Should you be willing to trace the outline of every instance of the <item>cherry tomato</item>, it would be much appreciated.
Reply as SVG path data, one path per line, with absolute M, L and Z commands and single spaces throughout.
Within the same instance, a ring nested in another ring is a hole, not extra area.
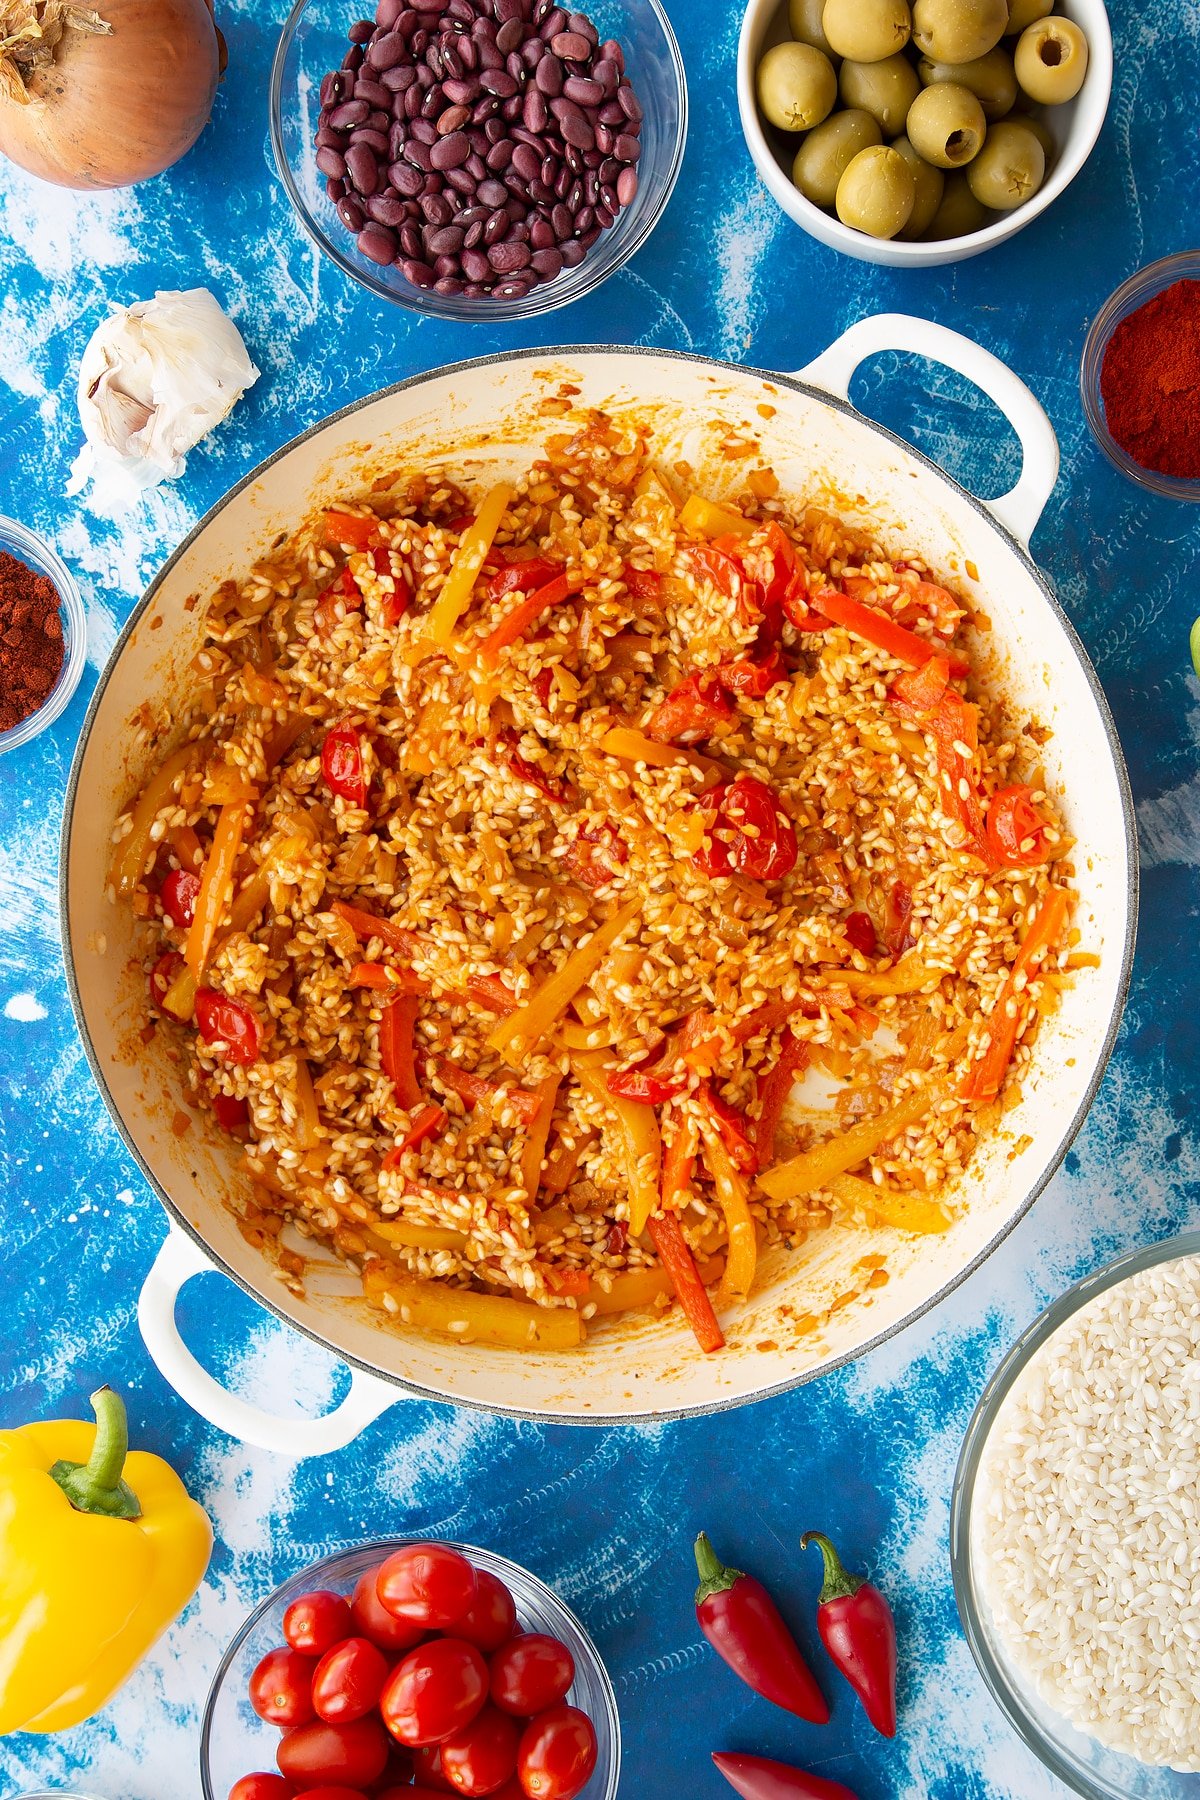
M 429 1745 L 414 1748 L 412 1752 L 413 1768 L 413 1779 L 419 1788 L 444 1792 L 453 1792 L 451 1785 L 442 1769 L 440 1745 Z
M 304 1788 L 303 1793 L 303 1800 L 367 1800 L 359 1788 L 352 1789 L 342 1785 L 323 1785 L 316 1788 Z
M 264 1031 L 256 1013 L 240 1001 L 226 997 L 212 988 L 198 988 L 195 998 L 195 1017 L 200 1036 L 207 1044 L 220 1043 L 224 1045 L 223 1056 L 225 1061 L 240 1065 L 251 1065 L 259 1059 Z
M 428 1629 L 447 1629 L 466 1613 L 475 1601 L 477 1581 L 474 1565 L 456 1551 L 438 1543 L 417 1542 L 403 1546 L 383 1563 L 377 1578 L 377 1596 L 384 1607 L 395 1616 Z
M 767 784 L 752 776 L 742 776 L 710 794 L 709 803 L 716 802 L 717 815 L 709 834 L 709 845 L 693 858 L 699 869 L 710 876 L 737 873 L 761 881 L 781 880 L 796 865 L 797 847 L 794 827 Z
M 364 1716 L 375 1708 L 389 1671 L 389 1663 L 380 1650 L 364 1637 L 351 1637 L 334 1646 L 320 1660 L 312 1677 L 312 1704 L 317 1716 L 327 1723 L 336 1724 L 350 1722 Z
M 847 941 L 864 955 L 873 956 L 878 954 L 878 941 L 875 926 L 869 914 L 856 910 L 848 915 L 845 922 L 844 930 Z
M 338 1643 L 352 1634 L 350 1607 L 343 1597 L 328 1590 L 317 1590 L 298 1597 L 285 1611 L 282 1628 L 286 1642 L 293 1649 L 309 1657 L 320 1658 Z
M 235 1783 L 228 1796 L 228 1800 L 294 1800 L 296 1790 L 292 1783 L 280 1775 L 264 1772 L 255 1772 L 242 1777 Z
M 788 671 L 777 645 L 770 643 L 762 655 L 745 656 L 720 665 L 718 671 L 720 681 L 729 691 L 746 698 L 762 698 L 777 683 L 788 679 Z
M 284 1728 L 307 1724 L 316 1715 L 312 1693 L 313 1671 L 311 1660 L 292 1648 L 279 1648 L 266 1653 L 252 1673 L 249 1684 L 249 1697 L 256 1714 L 268 1722 Z
M 541 1713 L 530 1722 L 521 1738 L 518 1754 L 518 1775 L 528 1800 L 574 1800 L 590 1779 L 597 1760 L 597 1739 L 591 1720 L 578 1708 L 561 1703 Z
M 571 1652 L 561 1641 L 547 1634 L 528 1633 L 506 1645 L 490 1659 L 490 1691 L 493 1702 L 506 1712 L 528 1718 L 563 1700 L 574 1680 L 575 1670 Z
M 179 930 L 189 929 L 193 922 L 196 902 L 201 886 L 200 878 L 194 873 L 181 869 L 174 869 L 167 875 L 160 889 L 160 898 L 165 912 Z
M 446 1740 L 441 1747 L 441 1765 L 454 1791 L 469 1796 L 489 1796 L 515 1773 L 521 1730 L 513 1718 L 491 1706 L 485 1706 L 471 1723 Z
M 357 729 L 349 725 L 339 725 L 329 731 L 322 746 L 321 761 L 325 782 L 332 792 L 358 807 L 366 806 L 367 785 L 364 767 L 362 739 Z
M 467 1612 L 456 1621 L 454 1628 L 455 1635 L 474 1645 L 487 1656 L 497 1650 L 514 1636 L 517 1626 L 515 1607 L 510 1591 L 499 1578 L 484 1569 L 476 1569 L 476 1596 Z
M 692 675 L 677 685 L 655 709 L 645 727 L 646 735 L 661 742 L 694 744 L 711 737 L 716 730 L 734 717 L 734 707 L 729 695 L 714 675 Z
M 612 882 L 615 872 L 627 862 L 628 852 L 614 824 L 606 820 L 595 826 L 586 826 L 579 829 L 567 847 L 562 864 L 571 877 L 591 890 Z
M 178 952 L 168 951 L 158 958 L 150 972 L 148 981 L 151 1003 L 157 1010 L 165 1012 L 169 1017 L 179 1017 L 164 1005 L 167 993 L 185 966 L 184 958 Z
M 321 1722 L 304 1725 L 285 1733 L 277 1749 L 279 1769 L 303 1791 L 319 1783 L 365 1787 L 377 1780 L 387 1766 L 389 1747 L 387 1736 L 376 1718 L 364 1718 L 348 1723 L 333 1725 Z
M 212 1109 L 218 1124 L 225 1130 L 234 1130 L 249 1123 L 249 1108 L 246 1100 L 215 1091 L 211 1097 Z
M 482 1709 L 488 1693 L 488 1668 L 478 1649 L 463 1640 L 443 1636 L 410 1651 L 391 1674 L 379 1703 L 384 1722 L 397 1741 L 412 1747 L 439 1744 L 470 1722 Z
M 425 1635 L 425 1627 L 397 1617 L 384 1607 L 377 1594 L 377 1582 L 381 1565 L 364 1572 L 356 1584 L 351 1601 L 351 1616 L 355 1632 L 385 1651 L 403 1652 L 414 1647 Z
M 1044 862 L 1050 852 L 1046 836 L 1046 822 L 1032 804 L 1030 787 L 1023 785 L 1015 785 L 996 791 L 989 804 L 986 821 L 986 844 L 992 860 L 999 867 L 1028 867 Z

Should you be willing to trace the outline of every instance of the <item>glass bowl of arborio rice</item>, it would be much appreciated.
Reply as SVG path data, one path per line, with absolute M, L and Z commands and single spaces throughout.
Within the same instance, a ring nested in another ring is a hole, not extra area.
M 950 1523 L 954 1584 L 965 1633 L 980 1670 L 1009 1721 L 1047 1767 L 1079 1793 L 1111 1800 L 1173 1800 L 1200 1795 L 1200 1231 L 1124 1255 L 1071 1288 L 1033 1323 L 994 1374 L 971 1421 L 959 1462 Z

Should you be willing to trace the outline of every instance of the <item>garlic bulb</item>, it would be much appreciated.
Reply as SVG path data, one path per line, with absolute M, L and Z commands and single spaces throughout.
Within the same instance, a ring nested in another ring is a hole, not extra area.
M 180 292 L 160 292 L 152 299 L 116 309 L 95 331 L 84 353 L 79 373 L 78 402 L 86 443 L 73 464 L 67 493 L 78 493 L 92 480 L 94 497 L 128 509 L 145 489 L 182 474 L 187 452 L 224 418 L 260 373 L 249 357 L 240 333 L 209 290 L 199 288 Z

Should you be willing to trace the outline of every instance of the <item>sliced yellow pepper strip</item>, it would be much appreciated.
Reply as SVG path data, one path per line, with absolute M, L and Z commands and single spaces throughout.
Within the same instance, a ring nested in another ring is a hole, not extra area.
M 916 953 L 910 953 L 891 969 L 876 974 L 864 971 L 823 969 L 818 972 L 818 979 L 832 986 L 844 985 L 856 996 L 882 997 L 907 995 L 935 988 L 942 979 L 941 972 L 929 969 Z
M 247 808 L 245 802 L 239 801 L 223 807 L 219 815 L 196 902 L 193 920 L 185 946 L 185 961 L 197 984 L 201 980 L 216 934 L 232 895 L 235 868 L 247 821 Z
M 578 1078 L 591 1094 L 616 1120 L 619 1131 L 620 1159 L 628 1188 L 629 1232 L 632 1237 L 640 1236 L 658 1203 L 662 1168 L 662 1140 L 657 1118 L 652 1106 L 615 1096 L 609 1089 L 606 1076 L 612 1065 L 602 1057 L 580 1056 L 573 1059 L 572 1066 Z
M 741 513 L 693 493 L 688 497 L 679 515 L 680 523 L 686 530 L 709 537 L 716 537 L 732 534 L 745 537 L 750 535 L 759 527 Z
M 835 1178 L 852 1170 L 877 1151 L 879 1147 L 924 1117 L 942 1097 L 942 1088 L 934 1082 L 912 1090 L 893 1106 L 873 1120 L 863 1122 L 760 1174 L 757 1183 L 772 1199 L 780 1200 L 792 1199 L 829 1186 Z
M 371 1233 L 390 1245 L 394 1244 L 421 1249 L 460 1251 L 465 1248 L 467 1239 L 464 1233 L 452 1229 L 399 1219 L 390 1219 L 370 1227 Z
M 116 848 L 111 878 L 120 897 L 130 895 L 142 879 L 150 845 L 151 828 L 158 813 L 168 803 L 174 784 L 197 758 L 200 746 L 188 743 L 169 755 L 150 779 L 133 806 L 131 830 Z
M 495 485 L 487 494 L 472 525 L 463 533 L 445 582 L 427 620 L 427 634 L 436 644 L 449 645 L 456 622 L 469 603 L 473 588 L 504 515 L 513 498 L 513 488 L 502 482 Z
M 306 1150 L 314 1148 L 319 1141 L 320 1131 L 320 1115 L 311 1071 L 307 1060 L 301 1056 L 296 1057 L 296 1094 L 298 1111 L 297 1124 L 297 1142 L 300 1148 Z
M 503 1055 L 512 1066 L 519 1065 L 524 1048 L 536 1043 L 554 1027 L 578 992 L 590 979 L 616 941 L 641 913 L 644 902 L 639 898 L 629 902 L 594 932 L 584 945 L 574 951 L 560 969 L 537 989 L 526 1003 L 496 1025 L 487 1040 L 489 1046 Z
M 711 764 L 685 749 L 659 742 L 631 727 L 613 727 L 604 733 L 599 742 L 599 749 L 622 760 L 643 763 L 649 766 L 666 768 L 686 765 L 707 776 Z
M 583 1322 L 577 1309 L 562 1307 L 543 1307 L 503 1296 L 484 1294 L 427 1281 L 409 1280 L 380 1265 L 369 1263 L 363 1269 L 363 1285 L 367 1298 L 398 1318 L 404 1324 L 438 1332 L 460 1341 L 471 1339 L 521 1350 L 558 1350 L 576 1348 L 583 1342 Z
M 529 1126 L 527 1139 L 521 1160 L 521 1183 L 530 1202 L 534 1200 L 540 1186 L 542 1166 L 561 1077 L 556 1074 L 543 1081 L 536 1090 L 539 1097 L 538 1110 Z
M 757 1236 L 749 1204 L 749 1187 L 747 1179 L 734 1165 L 715 1125 L 706 1118 L 701 1124 L 705 1159 L 713 1178 L 726 1223 L 728 1256 L 725 1271 L 713 1303 L 716 1309 L 746 1302 L 751 1290 L 757 1263 Z
M 941 1205 L 914 1194 L 890 1192 L 858 1176 L 844 1174 L 832 1178 L 827 1185 L 828 1191 L 844 1205 L 863 1209 L 872 1214 L 883 1224 L 901 1230 L 923 1235 L 944 1233 L 954 1221 Z

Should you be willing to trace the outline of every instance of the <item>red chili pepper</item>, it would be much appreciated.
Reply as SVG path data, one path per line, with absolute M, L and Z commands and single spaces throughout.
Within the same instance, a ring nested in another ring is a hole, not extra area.
M 701 1579 L 696 1594 L 696 1614 L 703 1633 L 726 1663 L 753 1690 L 775 1704 L 813 1723 L 826 1723 L 830 1710 L 814 1677 L 766 1588 L 756 1578 L 720 1563 L 707 1536 L 702 1532 L 695 1541 L 695 1555 Z
M 817 1620 L 821 1639 L 830 1656 L 859 1696 L 871 1723 L 882 1734 L 891 1738 L 896 1732 L 896 1682 L 897 1654 L 894 1618 L 885 1596 L 866 1578 L 847 1573 L 830 1539 L 824 1533 L 809 1531 L 801 1539 L 802 1549 L 816 1542 L 824 1558 L 824 1582 L 819 1598 Z
M 776 1761 L 738 1753 L 713 1753 L 713 1763 L 743 1800 L 857 1800 L 855 1794 L 843 1784 Z

